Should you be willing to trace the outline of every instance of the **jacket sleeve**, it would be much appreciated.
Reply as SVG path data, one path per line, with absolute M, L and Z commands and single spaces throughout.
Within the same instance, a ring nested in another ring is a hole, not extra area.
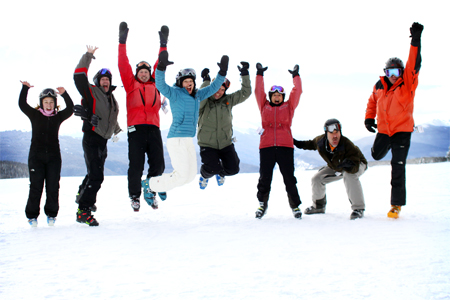
M 255 91 L 255 96 L 259 110 L 262 111 L 263 108 L 267 100 L 266 93 L 265 95 L 264 88 L 264 78 L 262 75 L 258 75 L 256 76 Z
M 23 113 L 29 117 L 34 113 L 32 112 L 37 110 L 33 108 L 27 103 L 27 98 L 29 87 L 25 85 L 23 85 L 22 88 L 19 98 L 19 107 Z
M 167 51 L 167 47 L 160 47 L 157 60 L 156 61 L 153 67 L 153 73 L 152 71 L 151 77 L 152 77 L 154 81 L 155 79 L 155 72 L 159 62 L 159 54 L 163 51 Z
M 60 114 L 61 116 L 61 120 L 63 121 L 67 119 L 73 114 L 73 110 L 74 106 L 73 102 L 66 90 L 61 96 L 62 96 L 65 102 L 66 108 L 57 114 Z
M 229 95 L 229 102 L 231 106 L 234 106 L 243 102 L 249 98 L 252 92 L 251 87 L 249 74 L 244 76 L 242 76 L 241 89 Z
M 197 91 L 197 95 L 196 98 L 197 98 L 201 101 L 205 100 L 211 96 L 218 91 L 220 87 L 223 83 L 225 79 L 225 76 L 223 76 L 218 73 L 215 80 L 208 86 L 200 89 Z
M 129 93 L 133 87 L 134 80 L 135 80 L 133 72 L 127 56 L 126 48 L 126 44 L 119 44 L 118 53 L 118 66 L 122 82 L 124 86 L 126 92 Z
M 199 108 L 200 112 L 202 111 L 208 102 L 209 101 L 201 101 L 200 104 Z M 206 81 L 204 81 L 200 87 L 200 89 L 202 89 L 210 85 L 211 82 L 208 80 Z
M 370 96 L 367 104 L 365 116 L 365 119 L 375 119 L 376 115 L 377 103 L 377 86 L 376 84 L 373 88 L 372 94 Z
M 294 111 L 298 105 L 300 100 L 300 97 L 302 93 L 302 84 L 300 76 L 296 76 L 293 78 L 293 82 L 294 86 L 292 90 L 291 91 L 288 102 L 292 112 L 293 111 Z
M 94 57 L 92 53 L 87 52 L 83 55 L 78 64 L 75 70 L 74 75 L 74 79 L 75 85 L 77 89 L 81 95 L 83 99 L 83 106 L 89 108 L 95 115 L 94 106 L 95 99 L 94 97 L 88 79 L 87 75 L 89 66 L 93 57 Z
M 310 140 L 304 141 L 302 150 L 303 149 L 306 150 L 318 150 L 318 146 L 317 142 L 320 137 L 320 136 L 312 140 Z
M 421 48 L 419 43 L 419 46 L 415 46 L 411 45 L 408 60 L 405 66 L 403 77 L 406 86 L 414 93 L 418 85 L 418 79 L 419 71 L 421 67 L 421 57 L 420 50 Z
M 345 144 L 345 159 L 347 159 L 351 161 L 355 164 L 351 170 L 346 172 L 353 174 L 357 172 L 358 172 L 361 161 L 361 157 L 362 155 L 360 149 L 349 140 L 350 139 L 345 138 L 344 140 Z
M 155 83 L 156 87 L 160 92 L 162 94 L 172 102 L 177 100 L 175 96 L 175 90 L 174 88 L 169 86 L 165 81 L 165 71 L 163 71 L 156 69 L 155 74 Z

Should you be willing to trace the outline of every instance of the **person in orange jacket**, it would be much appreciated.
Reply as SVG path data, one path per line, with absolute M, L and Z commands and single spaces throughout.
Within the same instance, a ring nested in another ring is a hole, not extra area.
M 406 65 L 397 57 L 390 58 L 386 63 L 384 70 L 386 76 L 381 76 L 379 81 L 375 85 L 368 102 L 365 117 L 365 125 L 368 131 L 376 133 L 375 128 L 378 129 L 372 149 L 372 157 L 376 160 L 380 160 L 391 150 L 392 154 L 391 165 L 392 169 L 391 192 L 391 208 L 388 214 L 389 218 L 398 218 L 402 206 L 406 205 L 406 184 L 405 167 L 408 153 L 410 146 L 411 134 L 414 130 L 414 123 L 413 114 L 415 91 L 418 85 L 418 77 L 421 64 L 421 36 L 424 26 L 418 23 L 413 23 L 410 29 L 411 37 L 412 37 L 409 56 Z M 375 116 L 378 120 L 375 124 Z
M 127 94 L 127 109 L 128 143 L 129 168 L 128 171 L 128 189 L 132 207 L 134 211 L 138 212 L 140 208 L 140 200 L 142 183 L 141 178 L 143 173 L 145 161 L 145 154 L 147 154 L 149 168 L 146 179 L 161 175 L 165 169 L 164 154 L 163 145 L 160 128 L 160 118 L 159 111 L 161 107 L 161 97 L 159 91 L 156 89 L 154 69 L 152 74 L 150 64 L 145 61 L 139 62 L 136 66 L 136 75 L 134 75 L 127 56 L 126 42 L 129 29 L 126 22 L 121 22 L 119 29 L 119 38 L 118 65 L 123 85 Z M 159 33 L 160 37 L 160 48 L 159 53 L 167 49 L 167 42 L 169 31 L 168 26 L 162 26 Z M 144 192 L 144 198 L 149 205 L 154 209 L 158 209 L 158 203 L 156 199 L 147 197 Z M 164 191 L 158 194 L 162 200 L 166 199 L 167 195 Z M 159 63 L 157 59 L 155 66 Z

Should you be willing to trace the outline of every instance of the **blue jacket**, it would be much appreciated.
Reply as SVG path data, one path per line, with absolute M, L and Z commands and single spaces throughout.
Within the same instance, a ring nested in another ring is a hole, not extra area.
M 181 88 L 175 85 L 171 87 L 165 83 L 165 71 L 156 70 L 155 76 L 156 88 L 165 96 L 170 100 L 170 106 L 172 113 L 173 120 L 168 134 L 168 138 L 181 137 L 193 137 L 195 136 L 197 124 L 199 116 L 199 102 L 205 100 L 219 90 L 225 79 L 225 77 L 218 74 L 210 86 L 197 90 L 194 98 L 189 94 L 185 88 Z

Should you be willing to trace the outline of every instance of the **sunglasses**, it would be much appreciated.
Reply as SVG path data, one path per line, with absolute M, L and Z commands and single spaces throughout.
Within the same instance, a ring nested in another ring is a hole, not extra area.
M 48 96 L 53 97 L 57 97 L 56 91 L 50 88 L 46 88 L 48 89 L 45 89 L 41 92 L 39 96 L 40 98 L 44 98 Z
M 144 61 L 142 61 L 136 65 L 136 67 L 140 67 L 144 65 L 148 67 L 149 68 L 150 68 L 150 64 Z
M 391 69 L 385 69 L 385 73 L 388 78 L 393 76 L 398 77 L 400 77 L 402 73 L 402 69 L 398 68 L 395 68 Z
M 274 86 L 271 87 L 270 92 L 278 92 L 282 94 L 286 93 L 284 92 L 284 88 L 283 87 L 274 85 Z
M 334 124 L 328 125 L 324 127 L 324 130 L 329 132 L 332 133 L 334 132 L 334 130 L 340 131 L 341 129 L 340 124 L 336 123 Z

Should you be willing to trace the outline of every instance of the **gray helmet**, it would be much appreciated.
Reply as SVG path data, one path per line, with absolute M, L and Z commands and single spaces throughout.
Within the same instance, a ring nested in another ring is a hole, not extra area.
M 342 128 L 341 124 L 337 119 L 333 118 L 334 119 L 329 119 L 325 122 L 324 127 L 325 134 L 327 132 L 332 132 L 335 130 L 337 130 L 341 132 Z
M 385 66 L 384 70 L 388 69 L 397 68 L 404 69 L 404 65 L 401 59 L 400 59 L 396 57 L 391 57 L 393 58 L 389 58 L 385 65 Z

